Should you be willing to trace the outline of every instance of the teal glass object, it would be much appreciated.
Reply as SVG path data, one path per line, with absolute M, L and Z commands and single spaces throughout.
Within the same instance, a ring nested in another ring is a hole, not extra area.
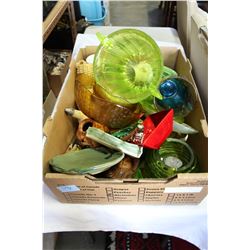
M 156 106 L 154 100 L 154 96 L 150 95 L 150 96 L 140 102 L 140 104 L 142 108 L 146 114 L 146 115 L 150 115 L 159 112 L 159 110 Z M 163 66 L 163 71 L 161 77 L 162 80 L 167 78 L 170 77 L 177 77 L 178 75 L 176 71 L 166 66 Z
M 183 173 L 198 172 L 199 168 L 198 162 L 196 157 L 191 147 L 185 142 L 181 140 L 173 138 L 168 138 L 161 146 L 159 150 L 148 150 L 145 156 L 145 162 L 143 172 L 143 178 L 168 178 L 173 176 L 179 173 Z
M 181 116 L 185 117 L 186 116 L 193 110 L 197 97 L 195 89 L 192 85 L 192 84 L 185 80 L 185 79 L 178 77 L 171 77 L 164 80 L 163 80 L 159 87 L 160 92 L 163 98 L 161 100 L 157 98 L 155 98 L 155 103 L 159 111 L 163 109 L 168 110 L 172 108 L 174 109 L 174 115 L 177 116 Z
M 110 34 L 107 37 L 97 32 L 97 36 L 101 43 L 96 50 L 94 61 L 94 74 L 96 83 L 103 87 L 107 92 L 130 103 L 137 103 L 151 95 L 152 95 L 160 99 L 162 98 L 158 88 L 160 83 L 163 70 L 163 58 L 160 49 L 154 40 L 148 34 L 136 29 L 121 29 Z

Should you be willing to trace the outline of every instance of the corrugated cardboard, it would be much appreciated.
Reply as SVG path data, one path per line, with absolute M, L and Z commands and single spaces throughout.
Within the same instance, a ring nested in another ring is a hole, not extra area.
M 51 114 L 53 110 L 56 100 L 56 98 L 53 92 L 50 89 L 48 96 L 47 96 L 43 105 L 43 126 L 44 124 L 47 119 Z
M 75 77 L 75 62 L 73 59 L 70 64 L 70 69 L 57 100 L 54 110 L 53 115 L 50 119 L 50 131 L 44 145 L 43 158 L 43 165 L 44 181 L 59 200 L 65 203 L 115 204 L 198 204 L 207 194 L 208 187 L 207 164 L 207 148 L 208 140 L 206 136 L 207 131 L 203 131 L 204 125 L 206 121 L 203 109 L 199 97 L 197 103 L 194 109 L 187 118 L 186 122 L 200 132 L 198 134 L 190 136 L 188 142 L 197 154 L 202 173 L 193 173 L 181 174 L 169 179 L 122 179 L 102 179 L 87 175 L 69 175 L 57 173 L 50 173 L 49 169 L 48 162 L 55 155 L 64 153 L 74 137 L 76 128 L 76 123 L 63 112 L 66 107 L 75 107 L 74 91 Z M 191 65 L 180 50 L 174 47 L 162 47 L 161 50 L 164 57 L 164 64 L 176 70 L 181 76 L 186 78 L 195 85 L 191 72 Z M 96 47 L 86 47 L 78 52 L 76 61 L 83 59 L 95 52 Z
M 197 1 L 177 1 L 177 13 L 178 11 L 177 19 L 178 33 L 185 51 L 190 59 L 193 66 L 193 74 L 202 100 L 205 113 L 208 118 L 208 106 L 207 108 L 208 100 L 208 40 L 207 25 L 208 13 L 199 8 Z

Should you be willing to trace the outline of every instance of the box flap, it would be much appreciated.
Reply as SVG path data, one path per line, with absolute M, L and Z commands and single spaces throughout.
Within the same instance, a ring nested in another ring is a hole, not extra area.
M 54 106 L 56 102 L 56 98 L 53 92 L 50 90 L 48 95 L 45 100 L 43 106 L 43 125 L 44 125 L 47 119 L 51 114 L 53 110 Z
M 43 135 L 47 137 L 48 137 L 50 132 L 51 132 L 52 124 L 53 120 L 51 116 L 49 116 L 46 120 L 44 125 L 43 128 Z

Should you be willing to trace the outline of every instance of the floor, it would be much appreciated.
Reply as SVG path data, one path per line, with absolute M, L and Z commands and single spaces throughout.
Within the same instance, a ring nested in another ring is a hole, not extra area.
M 109 1 L 110 24 L 113 26 L 133 26 L 156 27 L 162 27 L 164 22 L 164 17 L 163 10 L 158 8 L 160 1 L 140 1 L 136 2 L 132 1 Z M 106 232 L 94 232 L 90 233 L 86 232 L 62 232 L 64 233 L 52 234 L 44 234 L 43 245 L 43 250 L 96 250 L 100 250 L 105 249 Z
M 160 27 L 164 26 L 164 19 L 163 10 L 158 8 L 160 1 L 135 1 L 137 2 L 131 1 L 112 1 L 109 3 L 110 15 L 110 21 L 111 25 L 116 26 L 143 26 Z
M 59 233 L 58 238 L 55 246 L 55 250 L 104 250 L 105 248 L 106 238 L 106 234 L 107 233 L 99 231 L 101 232 L 75 232 Z

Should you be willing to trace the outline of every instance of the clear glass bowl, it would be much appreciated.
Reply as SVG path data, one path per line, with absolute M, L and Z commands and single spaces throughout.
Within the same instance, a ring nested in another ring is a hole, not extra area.
M 105 89 L 107 93 L 112 93 L 113 96 L 120 97 L 130 103 L 136 103 L 146 98 L 152 94 L 160 99 L 162 98 L 159 92 L 158 88 L 163 70 L 163 60 L 160 49 L 154 40 L 148 35 L 140 30 L 132 29 L 121 29 L 110 34 L 106 37 L 99 33 L 97 35 L 101 43 L 97 49 L 94 60 L 94 74 L 96 83 L 100 85 Z

